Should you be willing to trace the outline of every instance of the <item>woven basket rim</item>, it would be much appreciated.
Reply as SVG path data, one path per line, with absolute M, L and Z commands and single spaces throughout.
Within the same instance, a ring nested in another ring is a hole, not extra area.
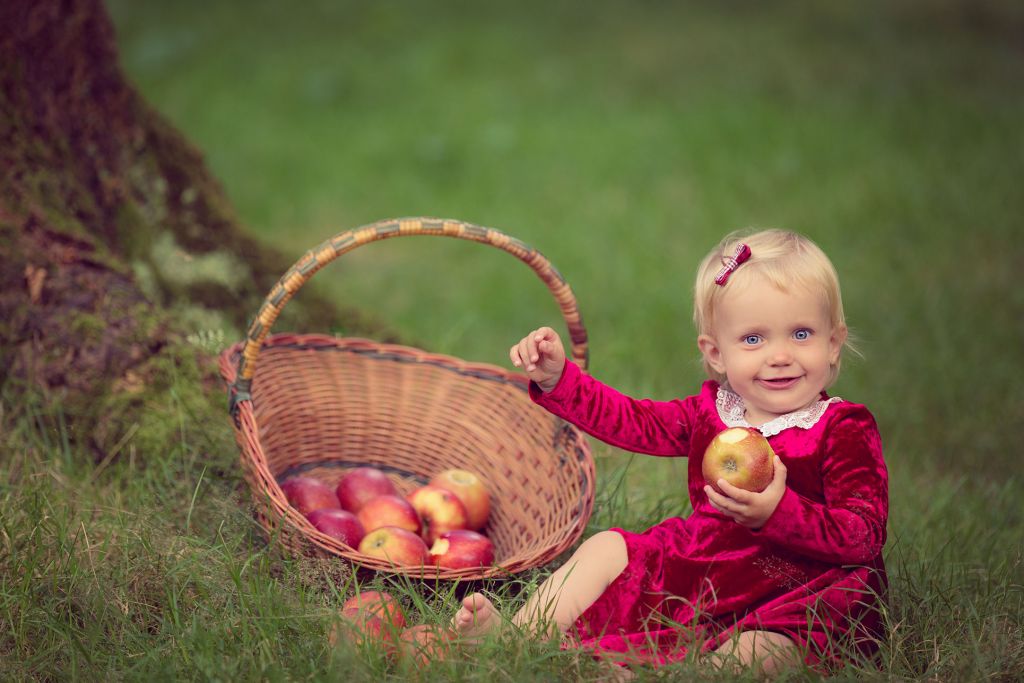
M 283 332 L 269 335 L 263 343 L 264 348 L 288 348 L 335 351 L 371 355 L 380 359 L 433 365 L 467 376 L 519 386 L 525 390 L 529 384 L 528 378 L 521 373 L 512 372 L 495 364 L 477 361 L 468 361 L 451 355 L 423 350 L 417 347 L 389 342 L 380 342 L 366 337 L 347 337 L 315 333 L 293 333 Z M 237 379 L 237 362 L 245 341 L 239 341 L 223 350 L 219 356 L 220 375 L 229 386 Z

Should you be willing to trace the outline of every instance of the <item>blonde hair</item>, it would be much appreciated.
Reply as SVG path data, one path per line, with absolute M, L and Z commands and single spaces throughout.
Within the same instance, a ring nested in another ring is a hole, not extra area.
M 771 229 L 759 231 L 738 231 L 729 234 L 705 257 L 698 268 L 694 291 L 694 321 L 698 335 L 711 335 L 716 307 L 726 290 L 756 281 L 767 282 L 784 292 L 796 288 L 821 294 L 828 311 L 833 329 L 846 328 L 838 276 L 830 259 L 814 242 L 802 235 L 789 231 Z M 723 287 L 715 283 L 716 276 L 723 266 L 723 260 L 733 256 L 741 242 L 751 249 L 751 257 L 733 271 Z M 847 335 L 836 363 L 831 369 L 827 386 L 831 386 L 838 378 L 843 350 L 856 351 Z M 717 372 L 704 360 L 703 365 L 708 376 L 721 384 L 726 378 Z

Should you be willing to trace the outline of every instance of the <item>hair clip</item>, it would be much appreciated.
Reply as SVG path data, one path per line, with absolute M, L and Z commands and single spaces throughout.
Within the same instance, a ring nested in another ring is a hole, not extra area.
M 752 252 L 748 245 L 742 243 L 737 246 L 735 253 L 732 257 L 722 257 L 723 268 L 717 274 L 715 278 L 715 283 L 720 286 L 724 286 L 733 272 L 743 263 L 747 261 L 751 256 Z

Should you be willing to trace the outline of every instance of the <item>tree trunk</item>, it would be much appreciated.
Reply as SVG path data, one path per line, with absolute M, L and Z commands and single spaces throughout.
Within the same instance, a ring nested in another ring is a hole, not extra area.
M 100 0 L 6 0 L 0 7 L 0 387 L 7 416 L 0 412 L 0 433 L 18 411 L 32 402 L 50 416 L 58 413 L 70 439 L 98 458 L 109 457 L 130 438 L 141 448 L 162 448 L 182 410 L 197 420 L 228 423 L 211 353 L 185 341 L 188 330 L 211 330 L 210 338 L 227 343 L 239 337 L 267 291 L 293 261 L 244 234 L 221 187 L 204 165 L 202 155 L 140 97 L 119 68 L 113 25 Z M 315 319 L 318 327 L 366 328 L 350 311 L 343 315 L 314 290 L 290 307 L 283 328 Z

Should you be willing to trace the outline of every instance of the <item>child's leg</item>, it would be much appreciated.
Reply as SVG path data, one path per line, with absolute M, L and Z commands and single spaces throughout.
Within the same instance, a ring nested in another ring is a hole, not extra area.
M 780 633 L 768 631 L 742 631 L 736 639 L 727 642 L 714 651 L 721 657 L 716 665 L 725 668 L 733 668 L 737 670 L 752 669 L 761 675 L 771 677 L 790 667 L 797 665 L 802 661 L 799 650 L 791 639 Z
M 584 542 L 569 560 L 544 581 L 513 618 L 513 624 L 542 636 L 560 637 L 590 605 L 594 603 L 611 583 L 626 567 L 628 555 L 624 539 L 618 532 L 604 531 L 596 534 Z M 453 625 L 464 637 L 479 637 L 500 626 L 500 615 L 491 602 L 478 592 L 463 599 L 462 606 L 453 620 Z
M 549 629 L 548 634 L 561 636 L 574 624 L 581 614 L 597 600 L 626 567 L 628 558 L 625 542 L 621 534 L 613 531 L 604 531 L 596 534 L 583 543 L 569 560 L 544 581 L 513 618 L 513 623 L 522 628 L 536 628 Z

